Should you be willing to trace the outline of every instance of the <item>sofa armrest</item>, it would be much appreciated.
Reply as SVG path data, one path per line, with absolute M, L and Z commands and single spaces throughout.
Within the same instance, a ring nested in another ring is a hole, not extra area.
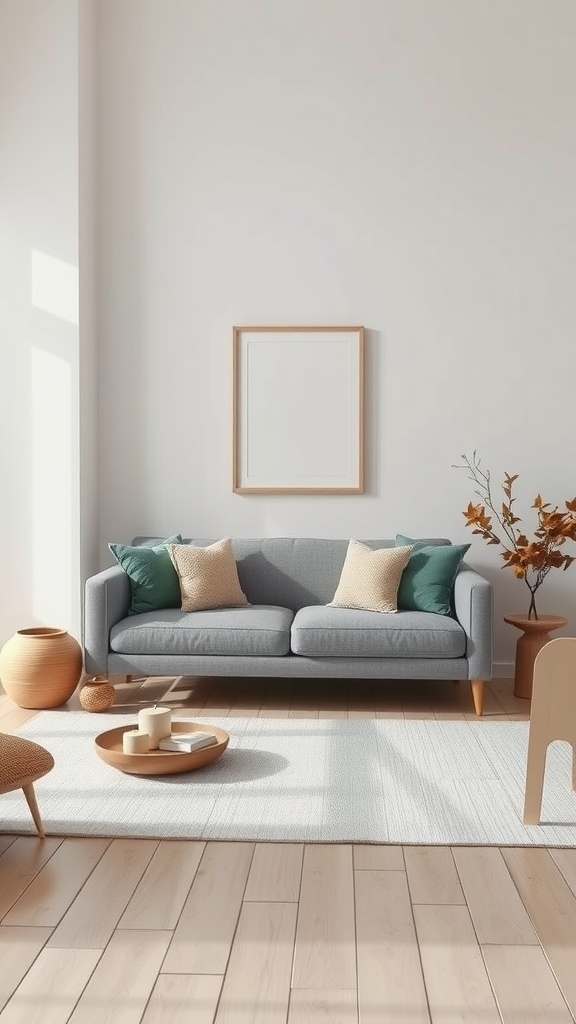
M 469 664 L 469 679 L 490 680 L 492 673 L 492 584 L 464 562 L 455 580 L 454 591 L 454 605 L 456 617 L 467 635 L 466 654 Z
M 85 670 L 90 675 L 106 673 L 109 648 L 109 638 L 111 627 L 116 623 L 128 615 L 131 593 L 129 577 L 120 566 L 113 566 L 87 579 L 85 587 L 84 634 L 84 652 Z

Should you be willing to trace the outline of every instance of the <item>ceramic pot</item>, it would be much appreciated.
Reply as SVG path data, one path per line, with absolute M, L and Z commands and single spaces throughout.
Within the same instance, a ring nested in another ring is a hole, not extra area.
M 66 630 L 47 627 L 36 627 L 17 631 L 5 644 L 0 653 L 0 678 L 6 692 L 19 707 L 30 709 L 43 709 L 57 707 L 65 703 L 72 695 L 79 681 L 82 669 L 82 652 L 79 644 Z
M 113 686 L 106 675 L 98 675 L 88 680 L 81 688 L 79 692 L 79 700 L 82 707 L 89 712 L 102 712 L 109 709 L 113 705 L 115 698 L 115 691 Z

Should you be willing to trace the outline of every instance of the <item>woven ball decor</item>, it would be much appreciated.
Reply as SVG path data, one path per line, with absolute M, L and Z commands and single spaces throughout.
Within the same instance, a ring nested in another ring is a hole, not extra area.
M 107 676 L 96 676 L 84 683 L 79 692 L 79 701 L 84 710 L 91 712 L 102 712 L 107 710 L 113 705 L 115 698 L 115 691 Z

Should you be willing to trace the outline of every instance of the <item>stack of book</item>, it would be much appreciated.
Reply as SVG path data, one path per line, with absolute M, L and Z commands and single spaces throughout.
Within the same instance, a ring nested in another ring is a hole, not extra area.
M 163 750 L 185 752 L 193 752 L 203 748 L 217 743 L 217 739 L 213 734 L 200 731 L 195 731 L 184 733 L 172 733 L 170 737 L 163 738 L 159 742 L 159 749 Z

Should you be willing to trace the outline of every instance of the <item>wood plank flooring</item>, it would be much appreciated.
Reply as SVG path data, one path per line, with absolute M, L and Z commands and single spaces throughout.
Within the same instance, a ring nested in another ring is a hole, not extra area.
M 576 1019 L 576 850 L 461 847 L 411 847 L 338 844 L 252 843 L 20 837 L 0 833 L 0 1024 L 353 1024 L 573 1024 Z M 186 680 L 186 690 L 169 689 L 170 680 L 150 679 L 117 684 L 117 707 L 120 713 L 160 699 L 185 716 L 263 715 L 269 717 L 474 717 L 468 685 L 323 682 L 309 686 L 284 680 Z M 494 680 L 487 688 L 487 722 L 528 717 L 528 704 L 514 697 L 510 680 Z M 0 692 L 0 731 L 13 731 L 35 713 L 18 709 Z

